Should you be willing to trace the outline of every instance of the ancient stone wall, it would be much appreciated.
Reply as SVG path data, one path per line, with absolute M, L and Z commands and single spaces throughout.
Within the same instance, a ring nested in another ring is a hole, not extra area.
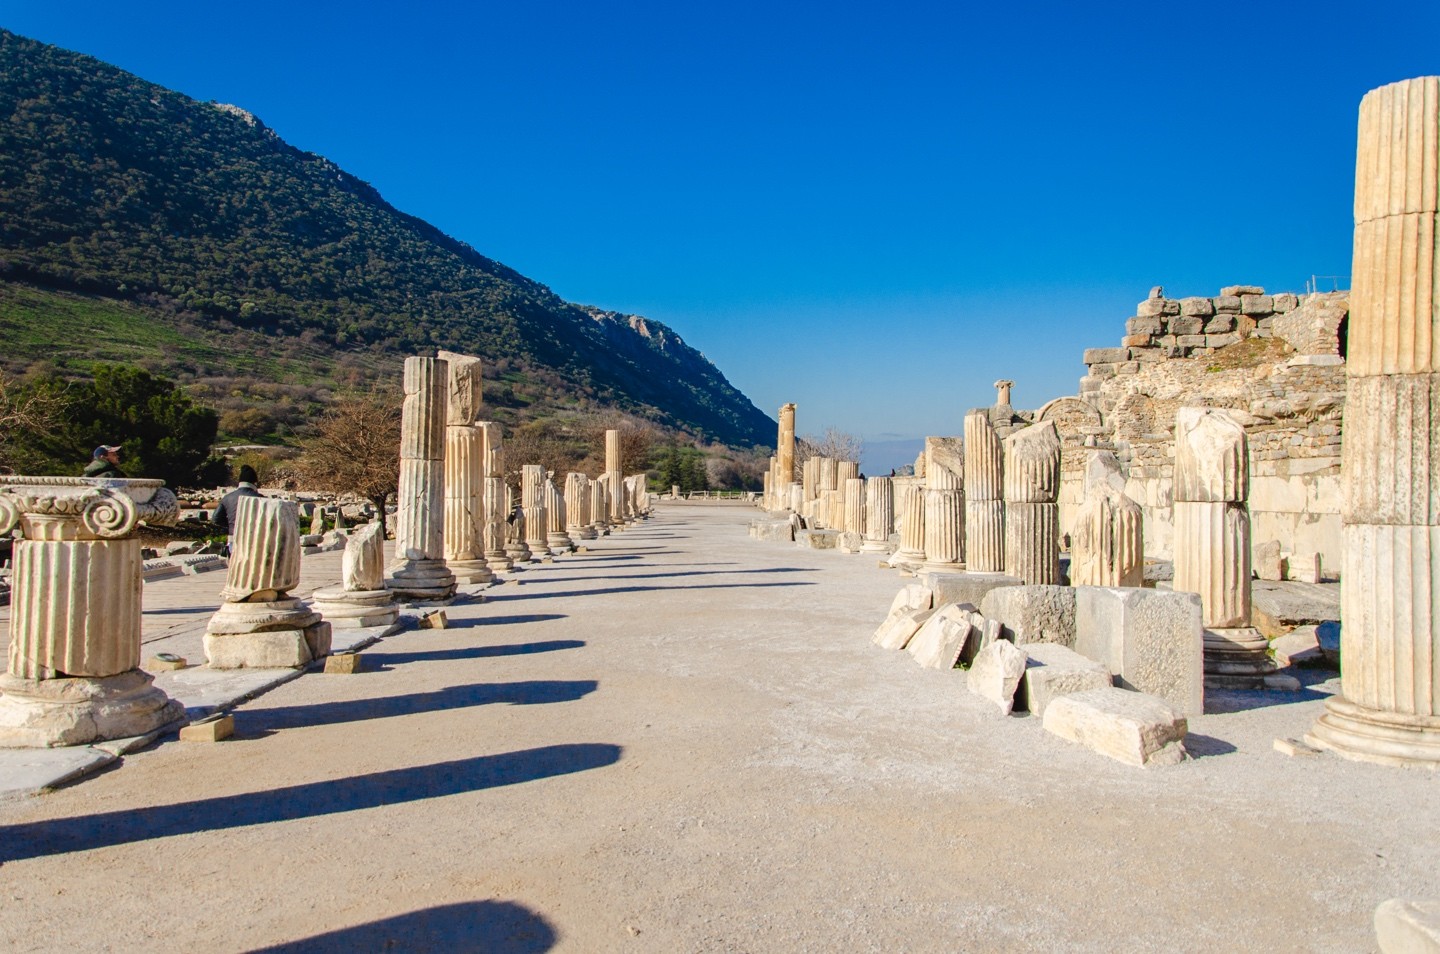
M 1087 447 L 1111 448 L 1127 468 L 1127 493 L 1143 506 L 1147 556 L 1168 558 L 1173 554 L 1172 492 L 1176 411 L 1183 406 L 1223 407 L 1244 425 L 1249 442 L 1250 498 L 1254 545 L 1277 540 L 1284 552 L 1319 553 L 1327 576 L 1339 573 L 1341 547 L 1339 478 L 1341 433 L 1340 420 L 1345 398 L 1344 335 L 1349 293 L 1271 296 L 1255 286 L 1233 286 L 1212 298 L 1169 299 L 1157 288 L 1128 321 L 1120 348 L 1091 348 L 1084 353 L 1089 372 L 1080 382 L 1079 398 L 1061 398 L 1037 412 L 1037 420 L 1054 420 L 1062 440 L 1061 532 L 1070 533 L 1082 494 Z

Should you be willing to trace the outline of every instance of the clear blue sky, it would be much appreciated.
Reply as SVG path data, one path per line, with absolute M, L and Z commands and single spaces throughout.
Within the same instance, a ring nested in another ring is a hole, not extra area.
M 1310 274 L 1349 276 L 1355 123 L 1359 98 L 1372 86 L 1440 70 L 1440 1 L 1340 5 L 1210 2 L 937 4 L 590 2 L 361 3 L 136 3 L 0 0 L 0 26 L 113 63 L 192 97 L 246 107 L 294 145 L 326 156 L 377 187 L 388 200 L 576 301 L 649 316 L 671 325 L 771 416 L 782 402 L 796 400 L 801 434 L 832 425 L 875 439 L 959 432 L 966 408 L 992 402 L 994 378 L 1016 379 L 1015 404 L 1028 408 L 1076 390 L 1083 347 L 1116 345 L 1134 305 L 1157 283 L 1173 295 L 1212 294 L 1234 282 L 1299 291 Z

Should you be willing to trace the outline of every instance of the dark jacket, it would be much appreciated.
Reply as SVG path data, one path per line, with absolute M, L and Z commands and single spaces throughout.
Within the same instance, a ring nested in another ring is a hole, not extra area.
M 84 469 L 82 476 L 94 478 L 125 478 L 126 474 L 115 464 L 104 458 L 95 458 Z
M 224 532 L 229 533 L 234 519 L 239 499 L 243 497 L 256 497 L 263 496 L 252 484 L 242 483 L 234 490 L 224 496 L 211 516 L 211 522 Z

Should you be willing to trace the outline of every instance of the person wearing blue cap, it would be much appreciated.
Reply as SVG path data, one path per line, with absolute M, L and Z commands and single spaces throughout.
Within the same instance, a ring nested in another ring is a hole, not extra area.
M 119 455 L 121 447 L 112 445 L 101 445 L 92 452 L 92 461 L 84 468 L 83 477 L 116 478 L 123 478 L 127 476 L 119 467 Z

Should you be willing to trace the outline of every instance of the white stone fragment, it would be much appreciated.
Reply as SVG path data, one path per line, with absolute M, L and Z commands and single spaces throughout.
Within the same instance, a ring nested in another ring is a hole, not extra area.
M 1183 761 L 1185 754 L 1183 740 L 1187 730 L 1186 719 L 1163 700 L 1144 694 L 1111 687 L 1095 689 L 1064 696 L 1051 702 L 1046 708 L 1043 723 L 1046 730 L 1066 740 L 1076 742 L 1104 755 L 1132 765 L 1169 765 Z
M 967 673 L 967 685 L 970 691 L 995 703 L 1006 716 L 1012 711 L 1015 693 L 1025 673 L 1027 656 L 1025 651 L 1005 640 L 999 640 L 980 650 Z
M 952 670 L 960 659 L 970 639 L 978 640 L 980 635 L 972 624 L 970 610 L 953 603 L 938 608 L 925 622 L 905 647 L 922 667 Z
M 1440 954 L 1440 900 L 1395 898 L 1382 902 L 1376 909 L 1374 917 L 1377 944 L 1382 954 Z
M 1106 665 L 1081 655 L 1066 647 L 1057 644 L 1037 643 L 1025 646 L 1028 660 L 1017 704 L 1023 704 L 1034 716 L 1043 717 L 1045 710 L 1054 700 L 1066 695 L 1112 686 L 1112 677 Z

